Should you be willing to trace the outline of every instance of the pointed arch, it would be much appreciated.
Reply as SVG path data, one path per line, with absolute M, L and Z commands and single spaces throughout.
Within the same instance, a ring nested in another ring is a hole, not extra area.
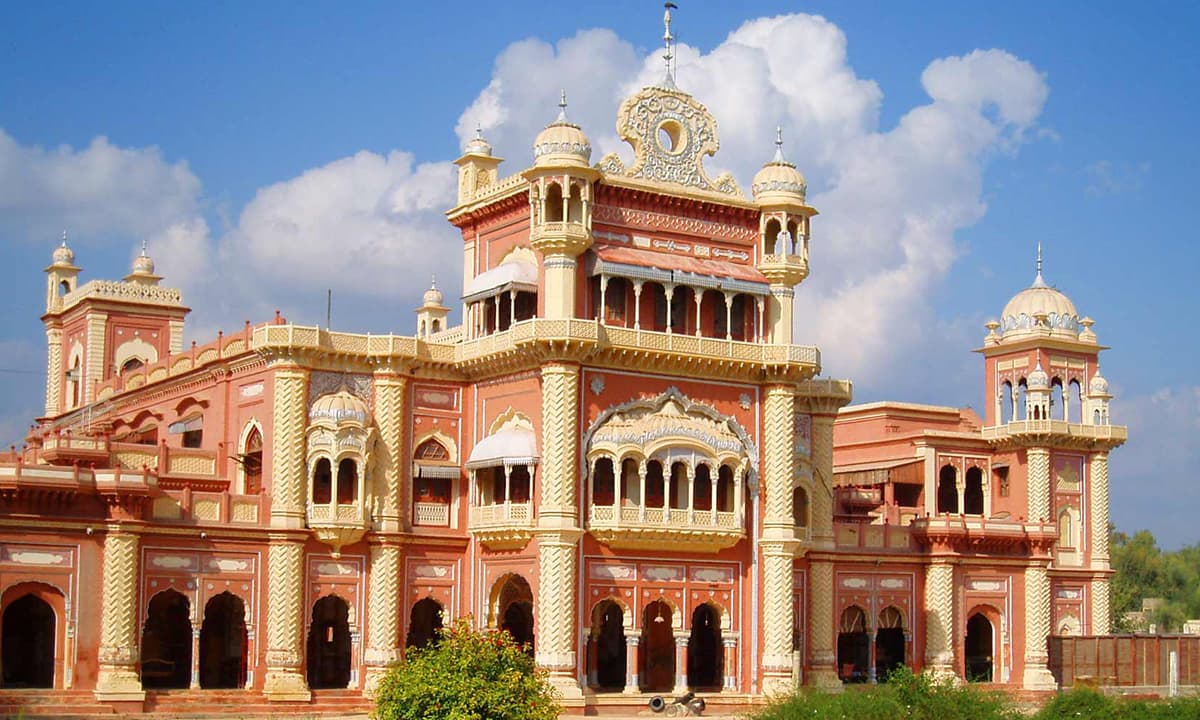
M 238 440 L 238 456 L 240 460 L 238 472 L 240 492 L 245 495 L 259 495 L 263 490 L 263 472 L 264 436 L 261 424 L 257 418 L 250 418 L 243 427 Z
M 687 674 L 689 687 L 711 691 L 719 691 L 723 683 L 722 673 L 724 661 L 724 651 L 722 634 L 721 609 L 713 603 L 701 603 L 692 611 L 687 651 Z
M 65 622 L 59 618 L 65 618 L 66 596 L 60 588 L 41 582 L 22 582 L 6 588 L 0 596 L 0 688 L 6 689 L 62 687 Z
M 632 629 L 632 615 L 627 606 L 614 596 L 609 596 L 596 603 L 592 608 L 587 653 L 589 686 L 601 691 L 621 691 L 625 689 L 627 658 L 626 632 Z
M 311 689 L 335 689 L 348 687 L 351 678 L 352 642 L 349 624 L 349 605 L 345 599 L 334 593 L 318 599 L 312 607 L 306 659 L 308 684 Z
M 149 689 L 182 689 L 190 686 L 192 651 L 192 627 L 189 598 L 172 588 L 168 588 L 154 595 L 149 601 L 142 635 L 141 650 L 141 678 L 143 687 Z
M 199 640 L 199 682 L 201 688 L 235 689 L 245 687 L 247 669 L 248 633 L 245 620 L 245 602 L 228 590 L 211 597 L 205 605 Z

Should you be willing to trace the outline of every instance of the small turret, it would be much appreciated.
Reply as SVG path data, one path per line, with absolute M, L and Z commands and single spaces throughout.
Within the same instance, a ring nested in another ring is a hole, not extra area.
M 422 306 L 417 309 L 417 338 L 427 338 L 446 329 L 449 309 L 443 305 L 443 294 L 436 286 L 436 278 L 432 278 L 430 289 L 424 292 Z

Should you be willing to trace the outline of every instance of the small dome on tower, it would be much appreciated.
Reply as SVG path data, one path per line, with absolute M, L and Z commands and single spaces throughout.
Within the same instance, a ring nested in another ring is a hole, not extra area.
M 423 307 L 441 307 L 444 299 L 443 293 L 436 288 L 436 279 L 432 279 L 430 288 L 426 290 L 423 296 Z
M 1043 334 L 1070 339 L 1079 339 L 1080 318 L 1072 301 L 1062 292 L 1048 285 L 1043 278 L 1041 268 L 1041 253 L 1039 244 L 1037 274 L 1031 286 L 1017 293 L 1004 307 L 1001 317 L 1002 337 L 1006 338 L 1028 334 Z
M 752 183 L 752 194 L 755 200 L 761 203 L 776 201 L 805 203 L 806 195 L 806 180 L 794 164 L 785 159 L 782 149 L 782 129 L 777 127 L 776 151 L 774 158 L 763 166 L 754 177 Z
M 566 97 L 564 91 L 560 103 L 560 112 L 556 120 L 540 132 L 535 139 L 533 148 L 536 167 L 551 166 L 564 166 L 589 167 L 592 147 L 589 139 L 579 126 L 568 121 L 566 114 Z
M 1109 384 L 1106 378 L 1101 375 L 1099 366 L 1097 366 L 1096 371 L 1089 383 L 1089 394 L 1093 396 L 1105 396 L 1109 394 Z
M 141 253 L 134 260 L 131 269 L 132 274 L 141 275 L 153 275 L 155 271 L 155 264 L 151 257 L 148 256 L 144 246 Z
M 338 391 L 322 396 L 315 401 L 311 407 L 309 413 L 310 421 L 323 421 L 338 424 L 345 422 L 354 422 L 365 427 L 369 414 L 366 404 L 359 398 L 344 387 Z
M 52 255 L 53 261 L 53 265 L 60 266 L 69 266 L 73 265 L 74 259 L 74 253 L 68 245 L 66 232 L 64 231 L 61 245 L 54 250 Z
M 474 138 L 468 143 L 464 150 L 464 154 L 474 154 L 478 155 L 491 156 L 493 152 L 492 146 L 483 138 L 482 134 L 481 127 L 477 125 Z
M 1027 384 L 1027 388 L 1031 390 L 1042 390 L 1049 389 L 1049 377 L 1042 367 L 1039 360 L 1034 370 L 1026 378 Z

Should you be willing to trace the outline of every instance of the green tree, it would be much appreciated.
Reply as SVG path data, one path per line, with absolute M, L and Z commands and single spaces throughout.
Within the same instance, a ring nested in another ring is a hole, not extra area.
M 1161 598 L 1163 602 L 1146 620 L 1165 631 L 1179 632 L 1185 619 L 1200 617 L 1200 545 L 1188 546 L 1174 552 L 1164 552 L 1158 547 L 1153 534 L 1145 530 L 1138 531 L 1131 536 L 1117 531 L 1110 526 L 1110 562 L 1114 573 L 1111 584 L 1111 609 L 1114 632 L 1126 632 L 1140 629 L 1129 625 L 1125 619 L 1127 613 L 1141 610 L 1143 598 Z
M 381 681 L 376 697 L 375 720 L 557 720 L 560 710 L 553 688 L 548 684 L 545 674 L 507 632 L 476 631 L 466 617 L 441 632 L 439 643 L 423 649 L 410 649 L 404 662 L 395 668 Z

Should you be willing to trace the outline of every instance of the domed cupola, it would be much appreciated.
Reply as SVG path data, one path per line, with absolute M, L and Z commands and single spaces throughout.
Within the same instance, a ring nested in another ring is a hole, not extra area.
M 436 333 L 446 330 L 449 311 L 449 308 L 443 305 L 444 295 L 436 286 L 436 278 L 434 278 L 429 289 L 424 292 L 422 306 L 417 309 L 417 338 L 427 338 Z
M 560 112 L 555 121 L 545 127 L 536 137 L 533 148 L 535 167 L 589 167 L 592 148 L 588 138 L 579 125 L 570 122 L 566 115 L 566 94 L 563 90 L 560 101 Z
M 140 254 L 132 261 L 130 274 L 124 278 L 126 282 L 131 282 L 144 285 L 157 285 L 161 278 L 155 274 L 155 264 L 152 258 L 148 255 L 145 241 L 143 241 Z
M 71 267 L 74 263 L 74 253 L 67 243 L 67 235 L 64 230 L 62 244 L 53 250 L 52 261 L 52 265 L 58 267 Z
M 1045 282 L 1042 273 L 1041 249 L 1039 243 L 1037 273 L 1031 286 L 1017 293 L 1004 307 L 1000 320 L 1001 340 L 1034 336 L 1047 336 L 1078 340 L 1080 332 L 1080 318 L 1072 301 L 1063 293 Z
M 1027 376 L 1027 385 L 1030 390 L 1044 390 L 1050 388 L 1050 383 L 1048 375 L 1043 369 L 1040 360 L 1036 364 L 1035 369 Z
M 781 205 L 794 204 L 804 206 L 806 199 L 807 184 L 804 177 L 794 164 L 785 159 L 782 148 L 782 128 L 777 128 L 776 150 L 773 159 L 764 165 L 753 178 L 752 187 L 752 195 L 756 202 L 765 205 Z
M 493 147 L 482 137 L 482 128 L 477 125 L 475 135 L 467 145 L 464 150 L 464 154 L 468 154 L 489 157 L 493 155 Z
M 1109 396 L 1109 384 L 1106 378 L 1101 375 L 1099 366 L 1097 365 L 1095 373 L 1089 383 L 1089 394 L 1094 397 Z
M 335 557 L 339 555 L 342 547 L 359 542 L 369 527 L 372 498 L 368 497 L 370 465 L 377 433 L 371 422 L 369 409 L 363 400 L 344 387 L 338 391 L 321 396 L 309 408 L 309 427 L 306 433 L 308 486 L 307 523 L 319 540 L 332 546 Z

